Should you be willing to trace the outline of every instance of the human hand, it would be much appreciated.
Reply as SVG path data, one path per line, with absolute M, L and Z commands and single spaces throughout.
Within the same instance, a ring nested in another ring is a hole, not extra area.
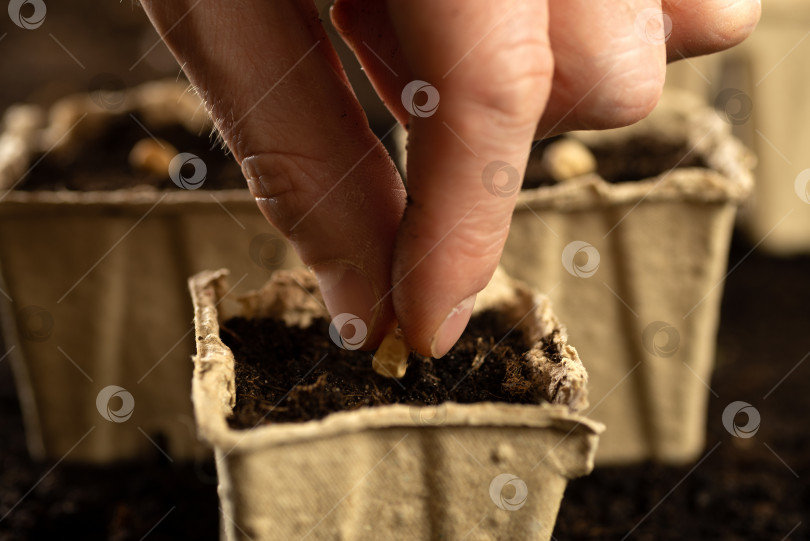
M 505 242 L 517 192 L 504 197 L 489 193 L 481 179 L 493 162 L 505 162 L 522 180 L 532 140 L 573 129 L 618 127 L 644 118 L 656 104 L 664 82 L 666 61 L 722 50 L 741 41 L 754 29 L 761 7 L 757 0 L 663 0 L 626 0 L 618 3 L 581 0 L 337 0 L 332 18 L 394 116 L 409 129 L 407 209 L 404 186 L 381 144 L 372 133 L 324 31 L 311 0 L 220 2 L 213 0 L 142 1 L 144 8 L 202 97 L 218 129 L 239 162 L 262 212 L 292 243 L 303 261 L 316 272 L 330 314 L 352 313 L 368 325 L 367 348 L 374 348 L 397 320 L 409 344 L 423 354 L 439 357 L 451 348 L 467 324 L 475 296 L 491 278 Z M 434 87 L 440 102 L 435 110 L 412 116 L 413 102 L 401 96 L 411 81 L 425 81 Z

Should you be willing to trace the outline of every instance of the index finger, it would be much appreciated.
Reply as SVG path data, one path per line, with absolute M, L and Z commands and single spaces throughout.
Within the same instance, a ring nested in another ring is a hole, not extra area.
M 553 61 L 548 38 L 548 11 L 546 1 L 434 0 L 388 0 L 389 15 L 414 81 L 403 87 L 403 104 L 409 111 L 408 204 L 399 230 L 395 254 L 392 293 L 397 316 L 410 344 L 422 353 L 443 356 L 457 340 L 469 319 L 475 296 L 489 281 L 498 263 L 506 237 L 533 136 L 549 94 L 553 71 Z
M 393 244 L 404 201 L 401 181 L 380 141 L 374 135 L 322 27 L 312 0 L 252 1 L 233 3 L 210 0 L 176 0 L 172 2 L 141 0 L 146 11 L 206 103 L 218 129 L 239 162 L 260 208 L 269 221 L 291 241 L 302 261 L 314 269 L 329 313 L 335 318 L 348 315 L 364 322 L 363 348 L 377 345 L 393 323 L 392 300 L 380 298 L 390 285 Z

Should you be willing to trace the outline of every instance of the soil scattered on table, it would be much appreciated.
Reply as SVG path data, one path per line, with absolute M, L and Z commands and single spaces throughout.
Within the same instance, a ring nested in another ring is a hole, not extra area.
M 82 144 L 76 155 L 60 157 L 53 153 L 47 155 L 15 189 L 26 191 L 51 191 L 62 190 L 85 191 L 106 191 L 145 186 L 160 190 L 180 190 L 167 175 L 160 175 L 134 169 L 129 162 L 129 154 L 137 142 L 151 137 L 138 123 L 145 125 L 145 120 L 134 113 L 133 117 L 127 116 L 114 117 L 100 135 Z M 180 152 L 192 153 L 204 161 L 207 171 L 205 180 L 200 190 L 246 189 L 246 185 L 237 162 L 216 143 L 209 139 L 208 134 L 193 134 L 180 125 L 173 125 L 149 130 L 155 138 L 168 142 Z M 33 163 L 43 156 L 34 156 Z
M 342 350 L 330 341 L 327 320 L 319 319 L 306 329 L 287 327 L 283 321 L 271 318 L 257 319 L 234 318 L 224 323 L 220 334 L 226 345 L 235 353 L 236 403 L 230 425 L 236 428 L 250 428 L 262 422 L 292 422 L 319 419 L 333 412 L 395 403 L 433 405 L 448 401 L 463 403 L 490 401 L 535 405 L 543 400 L 522 356 L 528 349 L 523 332 L 510 327 L 499 312 L 486 311 L 475 316 L 457 344 L 448 354 L 438 360 L 411 353 L 407 375 L 399 380 L 382 377 L 372 370 L 372 352 Z M 555 340 L 556 331 L 545 339 L 547 357 L 558 362 L 562 358 Z

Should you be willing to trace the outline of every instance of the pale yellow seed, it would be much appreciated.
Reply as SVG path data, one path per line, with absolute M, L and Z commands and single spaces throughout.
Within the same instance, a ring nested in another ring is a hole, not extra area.
M 563 181 L 586 174 L 595 172 L 597 168 L 596 159 L 587 147 L 581 142 L 571 138 L 565 138 L 548 146 L 543 155 L 542 163 L 547 172 L 558 182 Z
M 372 367 L 375 372 L 385 377 L 398 379 L 404 377 L 407 369 L 409 355 L 411 350 L 407 345 L 401 331 L 398 327 L 387 335 L 374 355 L 372 363 Z
M 173 158 L 179 152 L 169 143 L 162 140 L 157 141 L 150 138 L 146 138 L 138 141 L 133 147 L 129 155 L 129 159 L 130 165 L 139 171 L 156 175 L 163 177 L 168 177 L 169 164 Z

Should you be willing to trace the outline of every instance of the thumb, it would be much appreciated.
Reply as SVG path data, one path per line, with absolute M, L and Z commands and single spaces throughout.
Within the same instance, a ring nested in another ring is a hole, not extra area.
M 393 322 L 392 301 L 381 297 L 390 287 L 393 244 L 404 205 L 404 190 L 389 156 L 371 131 L 311 3 L 288 0 L 273 2 L 254 0 L 235 4 L 213 0 L 165 2 L 143 0 L 142 4 L 188 76 L 203 97 L 219 131 L 238 160 L 260 208 L 269 221 L 288 237 L 303 261 L 315 271 L 331 316 L 347 313 L 363 321 L 364 329 L 355 327 L 355 337 L 367 348 L 375 347 Z
M 411 113 L 409 130 L 408 179 L 409 202 L 398 234 L 394 261 L 392 294 L 397 317 L 411 345 L 422 353 L 440 357 L 454 345 L 469 320 L 476 294 L 487 284 L 497 265 L 504 245 L 534 133 L 550 90 L 553 66 L 547 31 L 548 11 L 544 1 L 444 0 L 388 0 L 388 12 L 410 72 L 416 80 L 402 86 L 403 106 Z

